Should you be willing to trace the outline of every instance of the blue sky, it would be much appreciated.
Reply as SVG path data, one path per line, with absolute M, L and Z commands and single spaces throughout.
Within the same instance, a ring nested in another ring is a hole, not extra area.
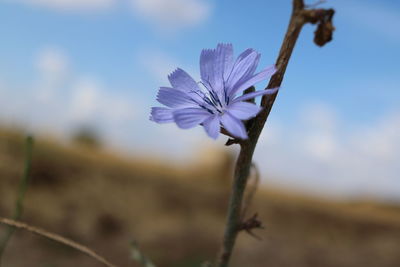
M 274 63 L 290 16 L 291 1 L 198 0 L 0 0 L 0 121 L 6 124 L 22 124 L 32 132 L 50 132 L 66 136 L 76 127 L 85 124 L 95 125 L 110 145 L 132 153 L 175 159 L 178 163 L 203 147 L 222 147 L 223 137 L 216 143 L 207 139 L 201 128 L 184 132 L 171 125 L 156 125 L 147 120 L 150 106 L 158 104 L 154 101 L 158 86 L 167 85 L 167 74 L 180 66 L 198 78 L 198 59 L 201 49 L 215 47 L 218 42 L 232 42 L 237 54 L 250 46 L 263 54 L 260 67 Z M 367 194 L 390 198 L 400 196 L 399 168 L 397 163 L 400 159 L 400 92 L 399 88 L 400 2 L 393 0 L 378 1 L 366 0 L 331 0 L 322 6 L 336 8 L 334 41 L 321 48 L 312 43 L 314 27 L 307 25 L 302 32 L 287 71 L 284 82 L 256 154 L 256 160 L 271 183 L 324 194 L 347 195 Z

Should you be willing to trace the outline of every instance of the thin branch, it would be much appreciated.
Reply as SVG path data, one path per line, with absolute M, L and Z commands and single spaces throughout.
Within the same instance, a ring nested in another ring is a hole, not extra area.
M 32 154 L 34 139 L 30 136 L 26 137 L 25 148 L 26 152 L 25 158 L 24 171 L 22 176 L 20 182 L 16 204 L 13 216 L 13 220 L 18 220 L 21 218 L 23 211 L 23 204 L 26 192 L 28 188 L 30 174 L 31 170 Z M 0 242 L 0 267 L 2 262 L 2 257 L 9 241 L 15 231 L 15 227 L 8 227 L 7 231 L 4 236 Z
M 228 267 L 237 236 L 240 230 L 241 220 L 241 214 L 243 198 L 251 166 L 253 154 L 259 137 L 270 113 L 277 94 L 272 95 L 265 95 L 260 102 L 263 109 L 260 113 L 249 125 L 248 134 L 249 138 L 239 143 L 241 147 L 235 169 L 231 195 L 229 203 L 227 220 L 226 225 L 221 252 L 217 261 L 217 267 Z M 302 28 L 307 23 L 319 23 L 319 27 L 323 28 L 321 32 L 316 32 L 316 38 L 319 33 L 317 45 L 323 45 L 331 40 L 331 36 L 334 29 L 332 25 L 332 17 L 334 13 L 332 9 L 327 10 L 321 9 L 314 10 L 312 9 L 306 9 L 303 0 L 293 0 L 293 6 L 292 13 L 287 31 L 285 36 L 276 62 L 277 72 L 272 76 L 267 88 L 275 88 L 280 87 L 290 58 Z
M 46 238 L 53 241 L 63 244 L 67 246 L 83 253 L 108 267 L 118 267 L 111 263 L 101 256 L 89 248 L 76 242 L 56 234 L 47 231 L 39 228 L 34 227 L 25 223 L 6 218 L 0 217 L 0 223 L 16 228 L 25 230 Z

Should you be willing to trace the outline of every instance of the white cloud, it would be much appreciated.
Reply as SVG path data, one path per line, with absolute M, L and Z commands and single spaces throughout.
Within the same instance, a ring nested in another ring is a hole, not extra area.
M 300 115 L 300 120 L 304 126 L 304 132 L 302 137 L 304 149 L 304 151 L 308 153 L 312 156 L 320 160 L 329 160 L 334 154 L 337 145 L 335 139 L 335 133 L 337 125 L 337 119 L 333 109 L 322 103 L 314 103 L 307 106 Z
M 317 130 L 325 133 L 330 132 L 335 130 L 337 126 L 337 116 L 333 108 L 324 103 L 317 102 L 306 105 L 300 113 L 300 118 L 301 122 L 308 126 L 308 127 L 313 128 L 313 131 Z
M 400 113 L 395 113 L 386 116 L 379 121 L 376 126 L 370 126 L 363 129 L 353 135 L 351 140 L 355 147 L 358 151 L 366 156 L 370 157 L 375 160 L 392 161 L 398 160 L 400 155 Z
M 100 124 L 108 124 L 111 122 L 121 124 L 134 120 L 138 112 L 138 104 L 134 103 L 132 98 L 130 99 L 122 94 L 114 93 L 103 86 L 100 82 L 93 78 L 84 78 L 80 77 L 71 87 L 70 103 L 69 110 L 69 118 L 75 125 L 87 122 L 94 122 Z
M 186 66 L 177 59 L 159 50 L 155 49 L 144 49 L 137 55 L 138 61 L 148 73 L 156 79 L 160 83 L 165 85 L 169 85 L 168 75 L 174 71 L 178 67 L 183 69 L 187 72 L 197 81 L 201 80 L 199 74 L 193 66 Z
M 19 3 L 31 6 L 46 8 L 51 10 L 74 13 L 88 13 L 102 11 L 106 11 L 116 7 L 121 8 L 128 6 L 133 9 L 133 13 L 142 20 L 156 27 L 156 29 L 169 34 L 177 32 L 179 30 L 192 27 L 200 24 L 206 20 L 210 15 L 212 10 L 212 6 L 209 0 L 3 0 L 12 3 Z
M 45 48 L 39 51 L 34 64 L 37 68 L 37 78 L 25 85 L 24 89 L 18 88 L 5 84 L 0 91 L 0 120 L 9 124 L 20 123 L 30 131 L 34 133 L 53 132 L 61 136 L 68 137 L 74 129 L 85 125 L 94 126 L 107 141 L 112 144 L 128 142 L 130 137 L 125 134 L 126 125 L 133 125 L 142 106 L 139 99 L 128 94 L 111 90 L 98 79 L 89 77 L 74 72 L 67 54 L 61 49 L 51 48 Z M 57 80 L 53 77 L 63 77 Z M 113 139 L 119 141 L 113 143 Z
M 190 27 L 200 24 L 208 18 L 211 12 L 211 6 L 209 1 L 203 0 L 132 0 L 134 12 L 140 17 L 148 22 L 154 24 L 159 28 L 168 32 Z
M 327 161 L 331 159 L 334 155 L 335 149 L 336 149 L 336 145 L 335 140 L 333 136 L 329 134 L 325 135 L 326 134 L 321 134 L 315 133 L 317 134 L 312 134 L 304 138 L 303 143 L 305 151 L 306 152 L 310 154 L 310 156 L 323 161 Z
M 100 85 L 96 81 L 89 79 L 82 79 L 77 82 L 77 84 L 73 85 L 71 100 L 71 115 L 75 120 L 80 121 L 87 121 L 98 111 L 99 105 L 102 101 L 100 93 L 101 92 Z
M 39 51 L 36 61 L 36 66 L 39 71 L 45 75 L 60 75 L 64 74 L 68 71 L 69 65 L 68 59 L 64 52 L 60 49 L 55 47 L 47 47 Z
M 295 123 L 283 125 L 279 127 L 280 138 L 271 140 L 262 137 L 256 152 L 255 162 L 261 167 L 269 182 L 313 192 L 322 195 L 348 195 L 367 194 L 382 197 L 398 197 L 400 193 L 400 180 L 397 176 L 400 172 L 400 167 L 398 163 L 400 159 L 400 112 L 389 113 L 376 121 L 370 121 L 362 125 L 347 127 L 345 122 L 336 116 L 332 108 L 320 104 L 311 104 L 303 110 Z M 267 124 L 262 135 L 267 134 L 270 130 L 274 131 L 275 119 L 271 118 L 272 124 Z
M 167 77 L 172 71 L 176 69 L 179 64 L 177 60 L 166 54 L 155 49 L 153 50 L 147 49 L 142 51 L 138 55 L 138 60 L 145 70 L 150 74 L 158 81 L 162 83 L 168 83 Z
M 38 72 L 37 79 L 34 85 L 36 93 L 35 98 L 42 104 L 46 104 L 50 102 L 55 94 L 63 87 L 68 78 L 70 74 L 71 69 L 70 63 L 68 57 L 64 51 L 58 47 L 50 46 L 41 49 L 36 55 L 34 64 Z
M 61 49 L 57 47 L 45 47 L 40 50 L 37 54 L 35 61 L 35 67 L 39 73 L 39 77 L 41 84 L 38 86 L 46 90 L 57 87 L 64 82 L 69 74 L 70 70 L 70 63 L 68 57 L 65 52 Z
M 117 0 L 16 0 L 16 2 L 20 2 L 26 4 L 48 8 L 61 11 L 94 11 L 105 10 L 113 7 Z

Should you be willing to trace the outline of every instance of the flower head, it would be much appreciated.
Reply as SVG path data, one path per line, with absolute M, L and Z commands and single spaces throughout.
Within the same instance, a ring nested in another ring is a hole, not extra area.
M 277 89 L 270 89 L 257 91 L 243 95 L 244 90 L 273 75 L 276 71 L 275 66 L 271 66 L 255 74 L 261 54 L 252 49 L 248 49 L 241 53 L 235 61 L 233 57 L 233 48 L 231 44 L 218 44 L 217 49 L 206 49 L 202 51 L 200 58 L 200 65 L 201 81 L 197 83 L 189 74 L 179 68 L 168 76 L 172 87 L 160 87 L 156 100 L 167 107 L 152 107 L 150 119 L 158 123 L 166 123 L 175 122 L 181 129 L 189 129 L 201 124 L 209 136 L 215 140 L 218 136 L 222 125 L 231 135 L 241 139 L 247 139 L 247 132 L 242 120 L 247 120 L 256 116 L 263 109 L 255 104 L 244 101 L 263 95 L 276 93 Z

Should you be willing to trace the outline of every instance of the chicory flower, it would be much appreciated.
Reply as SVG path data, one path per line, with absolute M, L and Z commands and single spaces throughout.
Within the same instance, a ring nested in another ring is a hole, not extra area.
M 233 55 L 233 48 L 231 44 L 218 44 L 217 49 L 206 49 L 201 52 L 200 65 L 201 81 L 197 83 L 192 77 L 183 70 L 179 68 L 168 76 L 172 87 L 160 87 L 156 100 L 167 107 L 152 107 L 150 119 L 158 123 L 169 123 L 173 122 L 182 129 L 189 129 L 201 124 L 209 136 L 215 140 L 218 136 L 222 125 L 232 136 L 242 139 L 248 138 L 243 121 L 254 118 L 263 108 L 245 101 L 262 95 L 275 93 L 278 89 L 270 89 L 257 91 L 243 95 L 244 91 L 255 84 L 272 76 L 276 71 L 275 66 L 271 66 L 255 74 L 261 54 L 252 49 L 247 49 L 234 60 Z

